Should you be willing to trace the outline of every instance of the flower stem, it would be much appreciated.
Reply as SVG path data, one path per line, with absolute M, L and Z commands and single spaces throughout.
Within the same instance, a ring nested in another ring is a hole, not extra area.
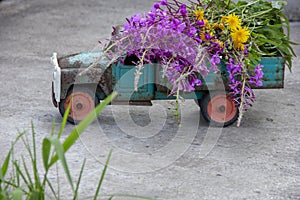
M 245 99 L 244 94 L 246 82 L 246 80 L 245 71 L 243 75 L 242 78 L 243 76 L 243 81 L 241 93 L 241 98 L 239 108 L 239 115 L 237 123 L 237 127 L 240 127 L 241 122 L 243 115 L 243 108 Z

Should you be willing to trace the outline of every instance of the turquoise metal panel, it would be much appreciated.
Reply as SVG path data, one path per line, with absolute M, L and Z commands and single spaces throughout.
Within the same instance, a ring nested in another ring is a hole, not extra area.
M 252 86 L 253 88 L 257 89 L 261 89 L 284 88 L 284 68 L 285 70 L 284 59 L 281 57 L 262 57 L 260 63 L 264 66 L 263 70 L 264 74 L 263 81 L 263 85 L 259 87 Z M 217 74 L 210 72 L 205 78 L 199 77 L 202 81 L 204 85 L 197 87 L 195 92 L 187 93 L 183 93 L 180 95 L 187 99 L 201 99 L 204 93 L 208 91 L 217 90 L 228 90 L 228 74 L 226 73 L 226 69 L 223 64 L 222 72 Z M 174 97 L 168 97 L 169 90 L 172 88 L 170 82 L 169 84 L 167 78 L 162 78 L 162 72 L 158 70 L 157 74 L 156 74 L 158 82 L 165 87 L 158 86 L 157 92 L 155 94 L 155 99 L 171 99 Z
M 154 74 L 155 68 L 154 66 L 149 64 L 145 64 L 143 70 L 142 69 L 142 74 L 139 79 L 138 86 L 138 91 L 134 91 L 134 83 L 136 68 L 134 65 L 124 65 L 120 62 L 118 62 L 117 65 L 113 65 L 112 72 L 112 74 L 115 80 L 115 85 L 114 89 L 118 92 L 117 100 L 152 100 L 154 97 Z
M 83 52 L 79 54 L 72 56 L 68 58 L 69 63 L 72 65 L 79 61 L 83 64 L 87 66 L 91 65 L 92 64 L 99 58 L 102 53 L 103 52 L 97 51 L 95 52 Z
M 279 88 L 283 88 L 284 86 L 284 73 L 285 69 L 284 60 L 282 57 L 263 57 L 260 63 L 261 64 L 264 66 L 263 70 L 264 74 L 263 81 L 263 86 L 259 87 L 255 87 L 258 89 L 266 89 Z
M 108 67 L 107 65 L 110 61 L 103 53 L 102 51 L 94 51 L 90 52 L 83 52 L 66 56 L 64 57 L 59 58 L 58 63 L 59 61 L 59 65 L 62 69 L 65 68 L 86 68 L 92 65 L 92 63 L 95 68 L 101 67 L 102 68 Z
M 201 99 L 205 93 L 205 91 L 197 91 L 188 93 L 184 92 L 180 93 L 180 96 L 184 98 L 185 99 Z M 173 95 L 169 96 L 169 94 L 165 92 L 161 92 L 157 91 L 155 93 L 155 100 L 173 100 L 177 98 Z
M 101 58 L 102 51 L 95 51 L 93 52 L 85 52 L 64 57 L 59 59 L 59 64 L 62 69 L 62 93 L 61 98 L 64 98 L 68 89 L 74 82 L 79 83 L 97 83 L 97 81 L 103 87 L 108 84 L 114 87 L 119 93 L 118 100 L 136 100 L 171 99 L 168 96 L 169 92 L 172 87 L 167 78 L 162 78 L 161 67 L 157 64 L 145 64 L 139 82 L 139 88 L 137 92 L 134 92 L 135 65 L 124 65 L 120 62 L 112 65 L 112 72 L 109 73 L 113 76 L 108 76 L 101 84 L 100 77 L 103 76 L 103 72 L 107 67 L 109 60 L 105 57 Z M 263 86 L 257 88 L 257 89 L 280 88 L 284 88 L 284 59 L 280 57 L 263 57 L 260 63 L 264 66 L 263 73 L 264 71 Z M 203 80 L 203 86 L 197 87 L 195 92 L 189 93 L 182 93 L 182 97 L 189 99 L 197 98 L 200 99 L 206 90 L 223 90 L 228 85 L 226 71 L 224 66 L 224 72 L 217 74 L 210 72 Z M 97 64 L 95 67 L 79 75 L 87 67 L 96 62 Z

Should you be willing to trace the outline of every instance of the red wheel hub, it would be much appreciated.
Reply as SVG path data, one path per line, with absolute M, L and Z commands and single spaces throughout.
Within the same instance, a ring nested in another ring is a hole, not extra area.
M 72 102 L 70 109 L 69 117 L 70 117 L 74 120 L 78 121 L 82 120 L 94 109 L 95 105 L 94 99 L 88 94 L 87 93 L 78 91 L 79 92 L 74 92 L 68 96 L 64 104 L 64 109 L 67 110 L 69 103 Z
M 225 94 L 219 94 L 211 98 L 207 106 L 207 110 L 208 114 L 211 119 L 211 120 L 215 121 L 219 123 L 225 123 L 233 119 L 235 116 L 237 112 L 237 108 L 235 104 L 231 99 L 230 97 Z

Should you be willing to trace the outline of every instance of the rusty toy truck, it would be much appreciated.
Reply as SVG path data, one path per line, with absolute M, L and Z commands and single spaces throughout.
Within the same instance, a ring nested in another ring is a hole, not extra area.
M 140 78 L 138 91 L 134 91 L 134 86 L 135 66 L 132 61 L 134 58 L 129 56 L 120 61 L 110 64 L 110 60 L 101 55 L 103 51 L 95 51 L 91 52 L 83 52 L 58 58 L 56 53 L 53 54 L 52 61 L 54 68 L 52 87 L 52 96 L 54 106 L 58 108 L 62 116 L 71 101 L 72 103 L 68 119 L 68 121 L 74 124 L 79 123 L 87 114 L 93 110 L 96 105 L 113 91 L 115 90 L 119 93 L 114 101 L 127 101 L 133 105 L 151 105 L 151 100 L 161 100 L 174 99 L 174 97 L 169 96 L 168 81 L 161 76 L 161 69 L 158 63 L 149 64 L 145 64 Z M 238 109 L 235 104 L 231 99 L 224 91 L 227 79 L 226 73 L 222 73 L 218 76 L 213 73 L 205 78 L 204 85 L 197 88 L 193 93 L 182 93 L 181 96 L 186 99 L 194 99 L 197 104 L 201 107 L 201 113 L 204 119 L 218 126 L 228 126 L 234 123 L 237 119 L 239 114 Z M 264 71 L 263 85 L 256 89 L 283 88 L 284 80 L 284 59 L 281 57 L 263 57 L 260 64 L 264 65 L 263 73 Z M 220 91 L 220 85 L 224 87 Z

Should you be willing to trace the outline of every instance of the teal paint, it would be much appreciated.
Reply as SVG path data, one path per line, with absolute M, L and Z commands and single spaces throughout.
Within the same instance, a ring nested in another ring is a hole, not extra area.
M 75 64 L 77 62 L 83 63 L 86 66 L 88 66 L 94 63 L 102 54 L 102 52 L 98 51 L 94 51 L 96 52 L 85 52 L 78 54 L 75 55 L 68 58 L 68 60 L 71 65 Z
M 113 65 L 112 75 L 115 79 L 116 86 L 115 84 L 114 89 L 114 90 L 118 92 L 118 95 L 117 100 L 150 100 L 154 99 L 154 87 L 155 83 L 154 76 L 155 68 L 153 65 L 149 64 L 145 64 L 141 72 L 142 73 L 139 79 L 138 86 L 138 91 L 134 91 L 134 84 L 135 80 L 136 66 L 132 65 L 124 65 L 120 62 L 119 62 L 115 65 Z
M 172 87 L 166 77 L 162 79 L 162 73 L 159 64 L 145 64 L 139 80 L 139 87 L 138 91 L 134 92 L 134 82 L 136 70 L 136 66 L 132 65 L 124 65 L 120 62 L 113 64 L 111 74 L 112 81 L 108 87 L 118 91 L 118 100 L 136 100 L 173 99 L 168 94 Z M 102 54 L 100 50 L 95 52 L 85 52 L 78 54 L 71 55 L 62 59 L 69 61 L 64 64 L 62 72 L 62 96 L 64 97 L 70 85 L 72 85 L 74 81 L 81 84 L 90 83 L 95 83 L 97 84 L 103 71 L 109 61 L 106 57 L 99 59 Z M 284 87 L 284 59 L 280 57 L 263 57 L 260 63 L 264 66 L 263 70 L 264 74 L 263 82 L 263 86 L 255 88 L 259 89 L 282 88 Z M 228 85 L 225 65 L 223 67 L 221 73 L 216 74 L 211 72 L 204 78 L 200 77 L 204 83 L 202 87 L 197 87 L 195 92 L 187 93 L 181 93 L 181 96 L 187 99 L 201 99 L 204 93 L 208 91 L 228 89 L 227 85 Z M 78 73 L 82 71 L 81 67 L 85 68 L 98 61 L 102 64 L 97 67 L 101 66 L 101 68 L 89 70 L 89 72 L 78 77 Z

